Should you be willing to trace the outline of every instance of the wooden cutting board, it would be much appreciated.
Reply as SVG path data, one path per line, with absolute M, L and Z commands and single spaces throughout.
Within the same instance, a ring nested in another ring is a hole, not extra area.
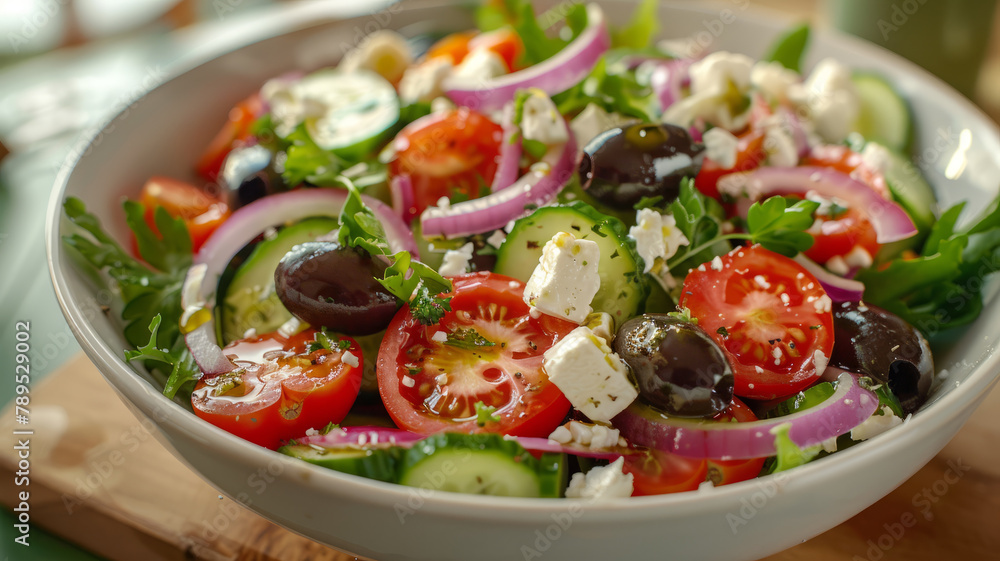
M 0 448 L 0 502 L 12 509 L 18 504 L 14 482 L 17 462 L 13 430 L 31 429 L 30 522 L 113 561 L 153 560 L 262 561 L 348 561 L 356 558 L 318 544 L 275 525 L 221 495 L 166 450 L 125 407 L 86 357 L 81 354 L 31 389 L 30 426 L 15 425 L 15 413 L 10 407 L 0 413 L 0 431 L 11 443 Z M 777 561 L 1000 559 L 1000 391 L 994 391 L 965 427 L 939 455 L 893 493 L 845 523 L 809 541 L 767 559 Z

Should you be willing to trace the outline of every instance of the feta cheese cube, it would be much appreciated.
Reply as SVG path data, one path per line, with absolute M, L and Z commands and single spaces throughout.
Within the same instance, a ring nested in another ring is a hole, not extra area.
M 472 259 L 474 247 L 472 243 L 467 243 L 457 250 L 447 250 L 444 255 L 442 264 L 438 272 L 443 276 L 454 276 L 463 274 L 468 271 L 470 260 Z
M 404 73 L 399 83 L 399 94 L 403 104 L 409 104 L 422 101 L 429 102 L 438 97 L 444 95 L 443 81 L 452 73 L 454 66 L 448 57 L 434 57 L 416 66 L 410 66 Z
M 608 422 L 636 399 L 638 392 L 629 377 L 627 366 L 607 345 L 588 328 L 581 327 L 574 330 L 543 354 L 543 366 L 549 378 L 563 393 L 573 406 L 595 421 Z
M 745 100 L 750 84 L 753 60 L 744 55 L 721 51 L 710 54 L 690 66 L 691 85 L 690 89 L 691 95 L 673 104 L 664 111 L 661 121 L 687 127 L 699 118 L 718 127 L 733 131 L 743 129 L 749 121 L 750 109 Z
M 342 361 L 352 367 L 357 368 L 360 364 L 359 357 L 348 351 L 342 355 Z
M 782 102 L 788 99 L 788 92 L 793 86 L 801 81 L 800 75 L 796 72 L 786 68 L 781 63 L 774 61 L 757 61 L 751 71 L 750 83 L 770 102 Z
M 547 242 L 543 249 L 542 255 L 525 288 L 523 298 L 526 303 L 543 313 L 572 321 L 581 324 L 592 310 L 590 304 L 600 287 L 600 277 L 598 273 L 600 250 L 596 242 L 574 238 L 572 234 L 560 232 Z
M 807 107 L 810 119 L 815 127 L 817 133 L 826 141 L 832 143 L 840 143 L 846 138 L 852 127 L 860 110 L 860 99 L 852 80 L 850 69 L 833 59 L 829 58 L 819 62 L 803 85 L 792 88 L 789 92 L 790 99 Z
M 465 83 L 477 84 L 499 77 L 507 73 L 506 63 L 496 52 L 482 47 L 471 51 L 455 68 L 452 77 Z
M 651 209 L 639 209 L 636 216 L 636 225 L 631 227 L 628 234 L 636 243 L 637 251 L 644 262 L 644 273 L 660 273 L 666 260 L 675 255 L 680 247 L 689 243 L 686 237 L 676 226 L 676 219 L 670 215 L 662 215 Z
M 602 339 L 610 346 L 616 333 L 615 329 L 614 320 L 610 314 L 603 312 L 596 312 L 588 315 L 584 323 L 596 336 Z
M 369 35 L 356 47 L 345 54 L 338 68 L 345 72 L 353 72 L 361 69 L 373 71 L 393 83 L 399 82 L 405 70 L 413 63 L 413 55 L 406 39 L 394 31 L 388 30 L 379 30 Z
M 578 472 L 574 474 L 564 496 L 568 498 L 586 498 L 595 501 L 602 501 L 617 498 L 631 497 L 633 490 L 634 475 L 623 473 L 624 458 L 620 457 L 609 465 L 591 468 L 586 474 Z
M 715 127 L 703 133 L 703 140 L 706 150 L 706 157 L 719 164 L 722 169 L 732 169 L 736 164 L 738 149 L 738 141 L 737 137 L 728 131 L 720 127 Z
M 536 89 L 530 89 L 531 95 L 523 103 L 523 115 L 520 127 L 524 139 L 537 141 L 547 145 L 561 144 L 568 140 L 568 133 L 564 120 L 553 102 L 543 91 Z
M 893 412 L 888 406 L 881 407 L 881 415 L 876 413 L 860 424 L 852 429 L 851 434 L 851 438 L 857 441 L 870 439 L 896 426 L 900 425 L 903 421 L 897 416 Z

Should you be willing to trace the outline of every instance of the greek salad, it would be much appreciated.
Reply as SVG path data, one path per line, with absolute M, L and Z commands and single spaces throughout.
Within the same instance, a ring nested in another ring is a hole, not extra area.
M 935 372 L 929 341 L 974 320 L 982 308 L 982 274 L 992 272 L 1000 246 L 1000 213 L 996 199 L 976 217 L 959 219 L 964 205 L 938 210 L 934 192 L 907 156 L 913 127 L 907 103 L 881 75 L 851 70 L 832 58 L 802 70 L 810 28 L 791 28 L 759 61 L 738 53 L 707 50 L 694 39 L 658 40 L 657 1 L 642 1 L 626 27 L 610 27 L 599 5 L 572 4 L 537 15 L 529 0 L 489 0 L 477 11 L 477 29 L 433 37 L 404 37 L 388 29 L 370 34 L 334 67 L 276 76 L 237 105 L 195 166 L 199 181 L 153 176 L 123 210 L 133 238 L 125 248 L 111 238 L 79 199 L 67 198 L 64 213 L 77 228 L 64 242 L 118 285 L 127 360 L 156 376 L 164 393 L 206 421 L 247 441 L 331 469 L 398 484 L 489 495 L 607 499 L 678 492 L 738 482 L 802 465 L 901 425 L 926 400 Z

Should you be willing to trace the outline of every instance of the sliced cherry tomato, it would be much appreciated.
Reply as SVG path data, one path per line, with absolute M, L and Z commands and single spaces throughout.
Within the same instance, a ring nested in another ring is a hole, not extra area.
M 664 494 L 695 490 L 705 481 L 708 473 L 708 465 L 706 460 L 686 457 L 654 449 L 644 449 L 641 453 L 624 456 L 623 472 L 633 474 L 633 496 L 643 496 Z
M 866 165 L 862 156 L 844 145 L 821 145 L 812 148 L 810 152 L 802 162 L 802 166 L 816 166 L 832 168 L 847 174 L 867 184 L 886 199 L 891 197 L 884 176 Z
M 251 135 L 250 130 L 254 122 L 266 112 L 266 106 L 259 94 L 256 93 L 237 104 L 230 112 L 226 122 L 210 143 L 198 162 L 196 168 L 199 174 L 208 179 L 214 181 L 220 172 L 226 157 L 233 148 L 249 139 Z
M 547 437 L 563 420 L 570 407 L 568 400 L 548 378 L 542 368 L 543 353 L 577 325 L 544 314 L 534 319 L 522 299 L 524 284 L 515 279 L 490 272 L 477 272 L 454 277 L 449 311 L 436 325 L 423 325 L 414 318 L 407 305 L 402 308 L 389 325 L 378 354 L 377 373 L 380 394 L 389 414 L 399 427 L 425 434 L 443 431 L 460 432 L 498 432 L 520 436 Z M 477 402 L 494 409 L 495 420 L 477 424 Z
M 752 479 L 758 476 L 766 459 L 765 457 L 752 459 L 730 460 L 709 459 L 707 468 L 708 472 L 707 479 L 713 482 L 714 486 L 726 485 Z M 734 419 L 738 422 L 750 422 L 758 420 L 748 406 L 738 398 L 734 397 L 730 408 L 715 417 L 714 420 L 722 422 L 730 422 Z
M 680 302 L 725 351 L 733 368 L 736 395 L 756 399 L 770 399 L 791 395 L 806 387 L 818 377 L 817 362 L 824 366 L 833 348 L 833 323 L 830 299 L 816 279 L 795 261 L 755 245 L 736 249 L 721 258 L 722 267 L 701 267 L 690 272 L 684 282 Z
M 859 247 L 867 252 L 871 256 L 875 256 L 880 247 L 874 227 L 868 218 L 861 210 L 851 207 L 839 214 L 835 218 L 828 215 L 817 215 L 818 223 L 808 230 L 814 237 L 814 245 L 804 253 L 812 260 L 822 264 L 826 263 L 834 257 L 842 257 L 846 256 Z
M 388 168 L 390 177 L 409 175 L 413 188 L 413 205 L 404 211 L 404 217 L 408 222 L 421 214 L 425 208 L 435 205 L 441 197 L 458 198 L 464 200 L 477 198 L 491 184 L 496 171 L 502 137 L 502 128 L 484 115 L 466 108 L 460 108 L 448 112 L 429 115 L 415 121 L 403 129 L 394 141 L 396 153 Z
M 738 137 L 738 150 L 735 165 L 730 168 L 722 168 L 720 164 L 706 157 L 703 162 L 702 166 L 695 178 L 695 185 L 704 195 L 719 199 L 718 183 L 721 178 L 732 173 L 751 171 L 761 165 L 767 156 L 764 146 L 764 131 L 751 129 Z
M 494 31 L 480 34 L 471 39 L 469 43 L 470 51 L 478 49 L 488 49 L 500 56 L 504 61 L 510 73 L 519 69 L 518 61 L 524 53 L 524 46 L 520 37 L 513 29 L 505 27 Z
M 450 34 L 434 43 L 428 50 L 426 56 L 427 59 L 438 57 L 446 57 L 455 65 L 459 64 L 468 54 L 470 50 L 470 41 L 479 33 L 476 31 L 464 31 Z
M 141 193 L 140 201 L 146 209 L 145 218 L 148 225 L 157 233 L 154 217 L 156 207 L 162 207 L 173 217 L 183 219 L 191 237 L 193 251 L 197 252 L 208 238 L 228 217 L 230 213 L 228 205 L 214 196 L 195 186 L 185 182 L 162 176 L 154 176 L 147 181 Z
M 309 352 L 308 345 L 315 340 L 316 330 L 310 329 L 289 338 L 277 333 L 265 334 L 234 342 L 224 348 L 225 355 L 235 355 L 234 363 L 240 368 L 230 374 L 201 378 L 192 394 L 192 407 L 198 416 L 219 427 L 246 440 L 271 449 L 277 448 L 281 441 L 303 436 L 309 428 L 321 429 L 330 423 L 338 423 L 343 420 L 359 393 L 363 369 L 361 348 L 355 340 L 345 337 L 340 338 L 350 344 L 345 348 L 337 347 L 332 350 L 324 348 Z

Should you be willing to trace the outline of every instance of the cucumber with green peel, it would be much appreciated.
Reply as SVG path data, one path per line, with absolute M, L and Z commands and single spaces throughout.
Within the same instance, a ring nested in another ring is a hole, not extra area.
M 562 490 L 558 480 L 566 475 L 555 459 L 547 460 L 544 466 L 516 442 L 505 440 L 502 435 L 489 433 L 475 434 L 443 433 L 431 436 L 416 443 L 404 453 L 398 483 L 409 486 L 451 492 L 497 496 L 526 497 L 558 497 Z
M 885 179 L 894 200 L 899 203 L 912 219 L 919 230 L 923 233 L 929 231 L 936 221 L 936 217 L 938 210 L 938 203 L 933 189 L 913 162 L 899 153 L 887 148 L 889 157 L 884 172 Z
M 557 498 L 562 498 L 568 483 L 568 460 L 566 454 L 546 452 L 538 459 L 539 471 L 539 477 L 541 485 L 540 496 L 544 497 Z
M 220 300 L 222 339 L 226 343 L 243 338 L 247 330 L 253 328 L 259 333 L 274 331 L 292 317 L 278 298 L 274 288 L 274 272 L 279 262 L 290 249 L 298 244 L 315 240 L 340 226 L 336 217 L 315 217 L 304 219 L 281 229 L 272 237 L 257 244 L 246 260 L 237 270 Z
M 628 238 L 626 226 L 618 219 L 601 213 L 581 201 L 540 208 L 530 215 L 516 221 L 508 236 L 497 252 L 496 272 L 527 282 L 539 261 L 545 244 L 558 232 L 567 232 L 580 239 L 592 240 L 598 244 L 601 256 L 598 271 L 601 281 L 600 287 L 591 304 L 595 312 L 608 312 L 618 324 L 642 312 L 649 290 L 646 277 L 642 272 L 641 260 L 635 250 L 634 241 Z
M 860 101 L 859 114 L 852 128 L 868 140 L 877 142 L 899 153 L 907 153 L 910 144 L 912 132 L 912 122 L 909 106 L 905 99 L 897 93 L 894 87 L 878 74 L 866 72 L 856 72 L 852 79 Z
M 279 447 L 278 452 L 332 470 L 386 482 L 392 482 L 396 481 L 400 458 L 404 449 L 396 446 L 374 447 L 369 445 L 364 448 L 349 447 L 339 448 L 327 448 L 314 445 L 295 444 Z

